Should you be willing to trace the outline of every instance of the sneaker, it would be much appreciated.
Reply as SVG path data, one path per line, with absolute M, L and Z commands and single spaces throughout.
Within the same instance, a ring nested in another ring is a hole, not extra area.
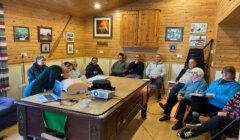
M 192 129 L 189 128 L 185 128 L 185 129 L 177 133 L 178 134 L 176 135 L 182 139 L 187 139 L 191 138 L 195 136 L 194 132 L 190 130 Z
M 178 121 L 172 128 L 172 130 L 177 130 L 183 128 L 183 123 L 180 121 Z
M 161 104 L 163 103 L 159 102 L 159 105 L 164 111 L 166 107 L 166 104 Z
M 201 121 L 200 123 L 199 119 L 192 119 L 192 121 L 191 122 L 186 124 L 186 126 L 200 126 L 201 125 Z
M 165 115 L 164 117 L 163 115 L 163 117 L 158 120 L 160 121 L 165 121 L 170 120 L 170 117 L 169 117 Z

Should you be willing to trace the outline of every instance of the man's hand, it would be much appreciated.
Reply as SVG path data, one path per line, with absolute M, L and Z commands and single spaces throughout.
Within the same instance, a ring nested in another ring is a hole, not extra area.
M 227 113 L 225 112 L 218 112 L 218 116 L 222 116 L 226 117 L 227 115 Z
M 215 95 L 211 93 L 207 93 L 205 96 L 208 98 L 214 98 L 215 96 Z

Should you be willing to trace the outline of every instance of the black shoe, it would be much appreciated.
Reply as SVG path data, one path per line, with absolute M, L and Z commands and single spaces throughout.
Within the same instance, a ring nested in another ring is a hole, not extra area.
M 166 104 L 161 104 L 163 103 L 159 102 L 159 105 L 164 111 L 166 107 Z
M 183 128 L 183 123 L 180 121 L 178 121 L 172 128 L 172 130 L 177 130 Z
M 199 119 L 192 119 L 192 121 L 191 122 L 186 124 L 186 126 L 195 126 L 193 127 L 197 126 L 200 126 L 201 125 L 201 121 L 200 123 Z
M 177 136 L 181 138 L 182 139 L 188 139 L 196 136 L 195 135 L 195 134 L 190 128 L 186 128 L 181 131 L 177 133 Z
M 165 121 L 170 120 L 170 117 L 169 117 L 165 115 L 164 117 L 163 115 L 163 117 L 158 120 L 160 121 Z

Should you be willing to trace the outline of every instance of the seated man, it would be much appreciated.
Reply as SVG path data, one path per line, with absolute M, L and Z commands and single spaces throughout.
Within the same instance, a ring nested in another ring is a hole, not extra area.
M 176 79 L 176 83 L 170 91 L 169 94 L 169 96 L 173 94 L 174 94 L 178 93 L 180 89 L 184 87 L 185 83 L 189 82 L 190 80 L 191 82 L 192 74 L 192 70 L 195 66 L 196 68 L 197 63 L 195 59 L 194 58 L 190 58 L 192 59 L 189 59 L 188 63 L 188 67 L 184 68 L 183 68 L 179 74 Z M 160 107 L 162 107 L 164 110 L 165 105 L 164 105 L 161 103 L 159 103 Z
M 32 66 L 28 69 L 27 74 L 28 82 L 30 83 L 38 77 L 44 70 L 45 69 L 47 68 L 46 63 L 46 58 L 43 56 L 37 56 L 36 58 L 36 62 L 34 62 Z
M 235 94 L 240 91 L 240 84 L 237 82 L 235 80 L 236 71 L 234 67 L 230 66 L 228 66 L 223 68 L 222 73 L 222 78 L 219 79 L 211 83 L 211 84 L 208 89 L 204 92 L 205 97 L 198 97 L 192 96 L 191 101 L 192 121 L 188 124 L 186 125 L 193 126 L 201 125 L 201 123 L 199 120 L 199 115 L 202 114 L 209 114 L 210 118 L 218 114 L 216 113 L 221 110 L 226 104 L 234 95 Z M 191 118 L 191 115 L 187 117 Z
M 93 57 L 91 61 L 86 68 L 86 77 L 89 78 L 93 77 L 94 76 L 103 74 L 103 72 L 99 65 L 97 64 L 98 62 L 98 58 L 97 57 Z
M 200 126 L 192 129 L 186 128 L 178 133 L 178 136 L 183 139 L 187 139 L 195 137 L 200 135 L 211 130 L 212 140 L 220 140 L 223 133 L 226 132 L 235 133 L 233 134 L 239 135 L 240 119 L 239 120 L 240 116 L 240 92 L 238 92 L 227 104 L 222 110 L 223 111 L 218 112 L 218 115 L 212 118 L 205 122 Z M 222 130 L 225 128 L 225 129 L 223 132 Z
M 149 79 L 150 77 L 151 82 L 155 84 L 157 87 L 157 97 L 158 95 L 157 99 L 158 103 L 161 99 L 161 95 L 160 90 L 163 80 L 163 78 L 166 74 L 166 72 L 165 65 L 162 63 L 160 54 L 156 54 L 158 55 L 155 55 L 154 61 L 149 64 L 146 69 L 146 75 Z
M 111 75 L 112 76 L 124 77 L 126 75 L 127 69 L 127 64 L 125 60 L 124 55 L 123 53 L 119 53 L 118 56 L 118 61 L 114 63 L 111 69 L 112 72 Z
M 183 127 L 183 123 L 182 123 L 187 106 L 187 105 L 191 105 L 191 99 L 190 101 L 191 96 L 190 94 L 198 91 L 203 93 L 207 88 L 207 84 L 205 80 L 204 79 L 204 73 L 202 69 L 197 67 L 192 69 L 193 75 L 191 80 L 185 84 L 185 86 L 177 93 L 179 94 L 171 94 L 168 99 L 165 107 L 164 112 L 165 115 L 161 118 L 160 117 L 159 121 L 163 121 L 170 120 L 170 114 L 172 110 L 172 109 L 177 102 L 179 102 L 179 107 L 176 114 L 177 123 L 171 128 L 174 130 L 175 130 L 179 129 Z
M 135 61 L 132 61 L 129 65 L 127 71 L 128 71 L 128 75 L 125 77 L 132 78 L 141 79 L 143 78 L 144 64 L 141 60 L 140 62 L 140 55 L 136 54 L 138 55 L 135 55 Z

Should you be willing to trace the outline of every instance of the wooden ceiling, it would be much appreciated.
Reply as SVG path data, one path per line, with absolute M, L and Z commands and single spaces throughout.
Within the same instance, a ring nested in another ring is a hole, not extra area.
M 29 7 L 43 9 L 52 11 L 65 14 L 71 15 L 79 17 L 84 17 L 92 15 L 98 15 L 103 12 L 106 11 L 114 9 L 136 1 L 137 0 L 6 0 L 6 1 L 20 5 L 24 5 Z M 101 4 L 101 8 L 99 9 L 94 9 L 94 4 L 97 2 Z

